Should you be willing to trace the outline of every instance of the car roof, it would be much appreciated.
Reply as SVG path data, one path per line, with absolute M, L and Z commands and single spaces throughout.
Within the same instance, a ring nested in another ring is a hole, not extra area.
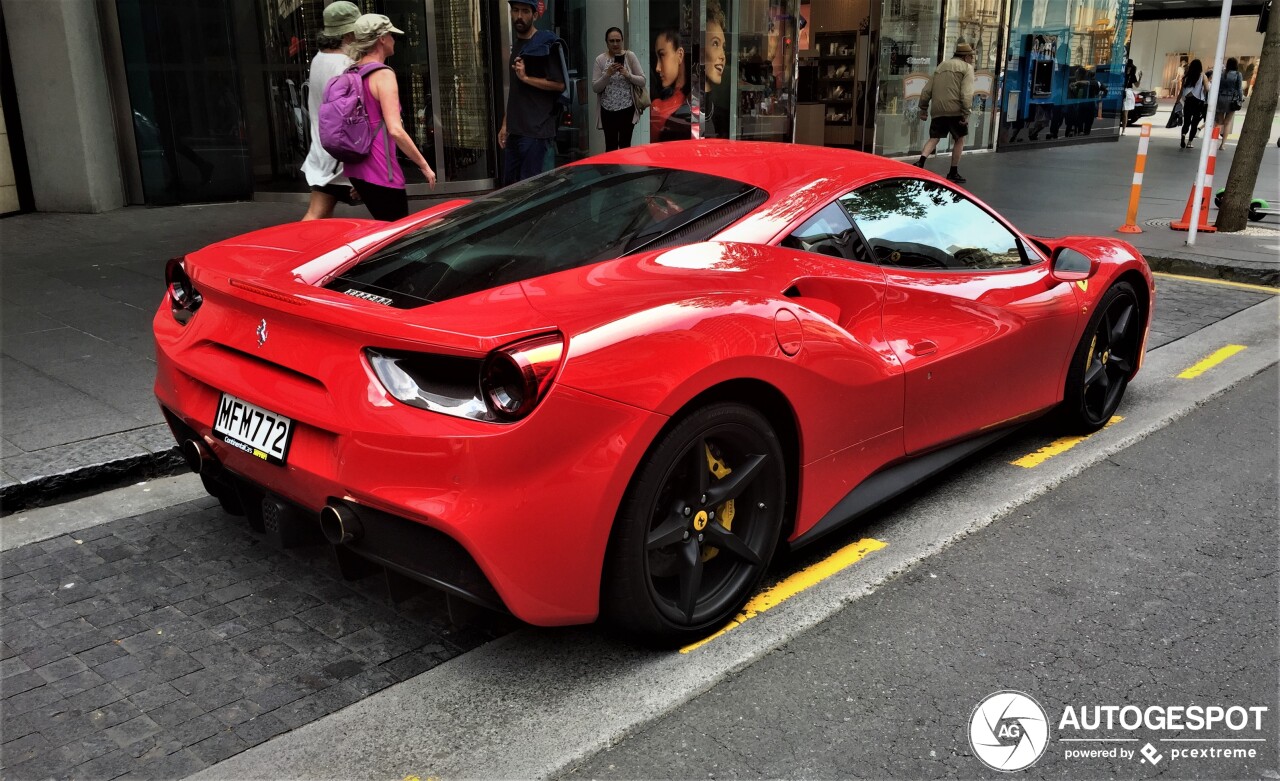
M 763 189 L 772 196 L 785 195 L 801 187 L 811 188 L 820 180 L 828 180 L 833 195 L 860 183 L 885 177 L 922 174 L 919 169 L 898 161 L 856 151 L 790 143 L 754 142 L 707 139 L 705 140 L 655 143 L 614 151 L 582 160 L 574 164 L 624 164 L 652 166 L 699 172 L 740 181 Z

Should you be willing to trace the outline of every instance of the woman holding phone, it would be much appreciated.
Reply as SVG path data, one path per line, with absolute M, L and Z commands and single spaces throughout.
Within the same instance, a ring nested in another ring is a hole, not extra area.
M 593 75 L 593 90 L 599 95 L 597 125 L 604 130 L 606 152 L 629 147 L 635 123 L 639 121 L 640 113 L 634 102 L 633 86 L 643 86 L 645 82 L 644 71 L 635 53 L 624 49 L 624 33 L 617 27 L 610 27 L 606 33 L 607 50 L 596 58 Z

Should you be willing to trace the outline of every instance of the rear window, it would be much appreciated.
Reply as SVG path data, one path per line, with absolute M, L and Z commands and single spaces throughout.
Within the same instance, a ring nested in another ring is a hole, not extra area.
M 369 257 L 329 284 L 330 289 L 403 308 L 412 308 L 555 272 L 678 243 L 683 244 L 707 240 L 765 200 L 765 193 L 745 183 L 692 172 L 639 166 L 589 165 L 564 167 L 495 192 L 461 208 Z

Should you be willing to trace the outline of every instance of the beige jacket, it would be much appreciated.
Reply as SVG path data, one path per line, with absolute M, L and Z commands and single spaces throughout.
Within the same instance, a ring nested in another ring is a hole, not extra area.
M 941 63 L 921 93 L 919 106 L 922 112 L 927 111 L 930 117 L 966 117 L 971 111 L 973 95 L 974 75 L 974 68 L 962 59 L 956 57 Z

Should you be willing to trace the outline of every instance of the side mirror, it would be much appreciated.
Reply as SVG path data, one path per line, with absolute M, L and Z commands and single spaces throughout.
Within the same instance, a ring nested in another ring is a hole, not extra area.
M 1061 247 L 1054 251 L 1052 258 L 1052 275 L 1054 279 L 1064 282 L 1075 282 L 1085 280 L 1092 276 L 1099 266 L 1098 261 L 1094 260 L 1077 250 L 1067 247 Z

